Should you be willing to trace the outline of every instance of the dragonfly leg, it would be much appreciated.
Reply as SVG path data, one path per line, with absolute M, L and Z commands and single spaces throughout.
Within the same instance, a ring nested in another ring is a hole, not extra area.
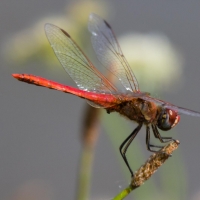
M 142 123 L 138 125 L 134 130 L 123 142 L 120 146 L 119 149 L 122 157 L 130 172 L 132 177 L 134 176 L 133 172 L 129 165 L 128 161 L 126 157 L 126 152 L 129 146 L 137 134 L 140 130 L 143 124 Z M 125 148 L 124 146 L 125 144 Z
M 166 143 L 171 141 L 174 140 L 172 137 L 162 137 L 159 132 L 156 126 L 154 125 L 152 125 L 152 128 L 155 138 L 159 139 L 161 143 Z
M 147 149 L 151 152 L 156 152 L 159 150 L 155 150 L 151 149 L 151 147 L 158 148 L 160 149 L 164 147 L 163 146 L 155 145 L 150 144 L 150 127 L 148 126 L 146 126 L 146 143 Z

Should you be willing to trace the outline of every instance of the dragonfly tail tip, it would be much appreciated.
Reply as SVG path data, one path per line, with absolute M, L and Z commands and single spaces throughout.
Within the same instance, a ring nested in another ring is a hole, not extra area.
M 13 77 L 17 79 L 21 78 L 20 77 L 20 74 L 12 74 Z

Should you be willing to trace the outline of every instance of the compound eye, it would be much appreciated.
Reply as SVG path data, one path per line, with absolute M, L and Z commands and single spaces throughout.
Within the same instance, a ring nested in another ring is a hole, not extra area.
M 165 131 L 169 130 L 175 126 L 177 125 L 180 120 L 180 116 L 177 114 L 178 113 L 174 111 L 169 109 L 165 109 L 165 110 L 161 115 L 158 120 L 158 123 L 157 124 L 158 128 Z

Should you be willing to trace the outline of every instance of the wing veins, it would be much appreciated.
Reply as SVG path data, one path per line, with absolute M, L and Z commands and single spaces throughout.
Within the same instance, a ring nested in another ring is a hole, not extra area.
M 56 26 L 49 24 L 47 24 L 47 28 L 45 28 L 47 36 L 52 47 L 55 53 L 65 70 L 71 77 L 76 83 L 79 88 L 85 90 L 92 91 L 96 91 L 108 93 L 112 93 L 114 91 L 116 92 L 117 90 L 110 82 L 107 78 L 102 75 L 93 65 L 87 57 L 74 41 L 69 35 L 68 33 Z M 64 53 L 67 52 L 69 53 Z
M 67 52 L 71 52 L 75 54 L 73 55 L 75 55 L 87 65 L 87 62 L 85 62 L 89 60 L 86 59 L 85 61 L 85 57 L 82 57 L 84 56 L 80 53 L 79 53 L 80 51 L 74 43 L 75 42 L 70 42 L 72 41 L 71 39 L 69 40 L 68 38 L 67 43 L 68 44 L 64 43 L 64 41 L 53 32 L 51 33 L 55 36 L 54 37 L 58 38 L 62 45 L 63 49 L 64 49 L 67 51 Z M 74 48 L 73 50 L 70 46 L 71 44 Z M 65 34 L 61 31 L 61 32 L 63 35 Z M 66 49 L 66 45 L 67 47 L 69 49 Z M 60 28 L 58 31 L 60 32 Z M 70 50 L 71 51 L 68 51 L 66 50 Z M 76 54 L 78 53 L 79 55 Z
M 72 57 L 72 58 L 75 62 L 80 64 L 81 65 L 85 67 L 91 72 L 92 72 L 92 74 L 93 76 L 93 72 L 90 67 L 89 69 L 88 66 L 85 66 L 81 63 Z M 88 75 L 90 74 L 88 74 L 83 71 L 80 72 L 85 75 L 86 77 L 90 77 L 91 79 L 95 81 L 94 77 L 90 76 Z M 98 78 L 99 78 L 101 83 L 103 83 L 104 86 L 106 86 L 103 81 L 101 77 L 97 74 Z M 75 68 L 72 69 L 75 71 L 79 72 L 81 71 L 79 69 Z M 69 57 L 71 57 L 69 55 L 62 53 L 58 53 L 63 55 Z M 109 90 L 111 91 L 110 88 Z
M 137 88 L 135 84 L 135 81 L 134 81 L 132 76 L 131 73 L 127 73 L 131 71 L 129 66 L 122 52 L 121 53 L 121 49 L 119 45 L 118 44 L 117 42 L 117 46 L 120 52 L 119 54 L 113 45 L 115 43 L 110 42 L 110 41 L 103 32 L 100 33 L 103 35 L 110 45 L 107 45 L 105 42 L 105 45 L 113 54 L 120 62 L 122 64 L 123 68 L 122 71 L 123 69 L 125 70 L 125 74 L 130 86 L 133 92 L 135 90 L 132 87 L 131 82 L 130 84 L 129 80 L 132 80 L 133 83 L 135 87 L 135 89 Z M 118 79 L 120 74 L 116 73 L 117 74 L 114 74 Z M 113 70 L 106 68 L 112 73 L 113 75 Z M 131 75 L 131 79 L 129 77 L 127 74 L 130 74 Z M 120 69 L 121 68 L 117 68 L 116 71 Z M 109 47 L 111 46 L 112 48 Z

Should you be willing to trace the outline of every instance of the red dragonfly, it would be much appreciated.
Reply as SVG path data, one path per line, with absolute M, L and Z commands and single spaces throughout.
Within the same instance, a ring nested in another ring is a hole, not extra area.
M 163 147 L 151 144 L 150 143 L 150 129 L 151 127 L 155 137 L 163 143 L 173 140 L 171 137 L 162 137 L 159 132 L 158 128 L 165 131 L 169 130 L 178 124 L 180 118 L 179 114 L 183 114 L 200 117 L 200 113 L 198 112 L 175 106 L 171 104 L 152 97 L 147 93 L 141 92 L 136 78 L 123 54 L 111 27 L 107 22 L 95 14 L 90 14 L 89 18 L 88 27 L 89 30 L 92 35 L 91 39 L 93 47 L 101 64 L 106 67 L 111 75 L 115 77 L 119 83 L 117 84 L 107 78 L 97 70 L 88 58 L 72 39 L 69 34 L 62 29 L 52 24 L 46 24 L 45 29 L 46 35 L 58 59 L 66 71 L 75 82 L 79 89 L 64 85 L 38 76 L 26 74 L 13 74 L 13 77 L 21 81 L 53 89 L 72 94 L 85 99 L 88 100 L 89 104 L 98 108 L 105 108 L 108 113 L 117 112 L 131 120 L 135 121 L 138 125 L 119 147 L 120 152 L 132 176 L 134 175 L 126 157 L 126 153 L 129 146 L 144 124 L 146 127 L 146 141 L 147 149 L 152 152 L 156 152 L 155 148 L 159 149 Z

